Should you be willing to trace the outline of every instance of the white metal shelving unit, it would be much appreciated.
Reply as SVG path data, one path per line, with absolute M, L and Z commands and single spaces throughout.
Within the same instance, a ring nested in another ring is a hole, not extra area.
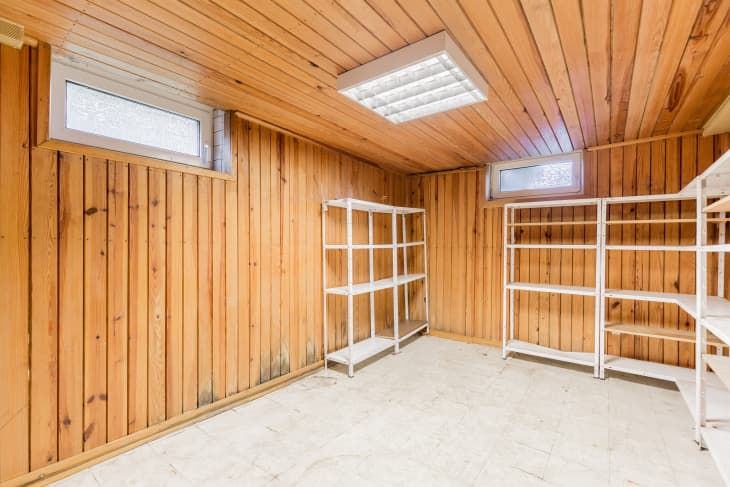
M 502 315 L 503 359 L 513 352 L 593 367 L 594 376 L 598 377 L 600 372 L 600 341 L 599 326 L 600 308 L 598 299 L 599 295 L 601 256 L 600 248 L 602 225 L 601 199 L 592 198 L 588 199 L 543 201 L 505 204 L 504 209 L 503 232 L 504 237 L 503 252 L 503 292 Z M 514 328 L 514 291 L 528 291 L 585 296 L 592 296 L 596 298 L 595 325 L 595 345 L 593 353 L 587 352 L 567 352 L 515 339 Z M 514 281 L 514 273 L 515 251 L 521 249 L 579 249 L 595 251 L 596 280 L 593 287 L 530 283 Z M 594 244 L 523 244 L 515 242 L 515 227 L 522 226 L 565 225 L 567 224 L 596 225 L 596 240 Z M 552 207 L 577 207 L 575 206 L 596 207 L 595 220 L 564 222 L 536 222 L 522 223 L 515 221 L 516 210 Z
M 324 313 L 324 331 L 325 369 L 330 360 L 348 366 L 348 376 L 353 377 L 355 365 L 392 347 L 397 354 L 402 341 L 423 330 L 429 331 L 428 310 L 428 282 L 425 209 L 400 207 L 348 198 L 323 201 L 322 224 L 323 259 Z M 327 302 L 327 295 L 341 295 L 347 297 L 347 323 L 348 343 L 346 347 L 328 353 Z M 369 293 L 370 315 L 370 337 L 354 343 L 353 296 Z M 331 244 L 326 242 L 326 217 L 329 206 L 346 209 L 347 242 L 343 244 Z M 343 286 L 327 287 L 327 250 L 347 250 L 347 284 Z M 380 334 L 376 334 L 375 317 L 375 291 L 393 289 L 393 326 L 385 329 Z M 424 280 L 425 308 L 425 320 L 410 320 L 408 284 L 418 280 Z M 391 244 L 374 244 L 373 213 L 391 214 Z M 389 278 L 374 280 L 374 253 L 376 249 L 390 249 L 392 253 L 392 274 Z M 353 211 L 368 212 L 368 244 L 353 244 Z M 353 260 L 355 250 L 368 250 L 369 281 L 355 284 L 353 273 Z M 422 213 L 423 240 L 416 242 L 406 242 L 407 230 L 406 215 Z M 424 273 L 408 274 L 408 249 L 416 246 L 423 246 Z M 405 298 L 404 321 L 399 320 L 399 308 L 398 289 L 402 284 L 405 288 Z M 398 250 L 402 251 L 403 267 L 404 273 L 398 275 Z M 397 233 L 399 214 L 401 219 L 403 241 L 399 243 Z
M 687 294 L 653 291 L 641 291 L 625 289 L 608 289 L 606 281 L 608 277 L 606 271 L 607 251 L 664 252 L 668 251 L 679 252 L 696 252 L 697 248 L 696 240 L 690 245 L 654 245 L 642 243 L 634 245 L 622 244 L 609 244 L 607 227 L 611 225 L 657 225 L 687 223 L 694 223 L 696 219 L 680 218 L 620 219 L 612 220 L 608 218 L 609 212 L 612 205 L 693 201 L 695 196 L 677 194 L 662 194 L 604 198 L 602 208 L 602 220 L 604 224 L 602 248 L 601 291 L 601 302 L 604 310 L 601 314 L 601 334 L 602 345 L 600 378 L 605 377 L 605 370 L 609 370 L 673 381 L 679 376 L 684 376 L 680 367 L 611 355 L 606 352 L 606 334 L 631 335 L 683 342 L 695 342 L 695 332 L 629 323 L 606 323 L 606 299 L 611 298 L 625 300 L 644 301 L 677 305 L 694 318 L 696 314 L 695 297 L 691 294 Z
M 720 297 L 708 297 L 708 274 L 707 259 L 708 253 L 718 252 L 718 295 L 724 295 L 724 253 L 730 251 L 730 245 L 725 244 L 725 216 L 730 208 L 730 151 L 728 151 L 703 173 L 692 181 L 683 191 L 688 194 L 693 192 L 697 202 L 696 212 L 698 243 L 697 253 L 696 298 L 697 334 L 694 414 L 695 420 L 695 440 L 709 449 L 726 484 L 730 484 L 730 358 L 724 356 L 707 354 L 708 332 L 730 346 L 730 302 Z M 715 222 L 721 222 L 717 244 L 708 244 L 708 225 Z M 709 378 L 708 368 L 712 369 L 720 384 L 712 384 Z M 718 201 L 708 205 L 708 199 L 720 197 Z M 713 214 L 719 214 L 718 217 L 709 218 Z

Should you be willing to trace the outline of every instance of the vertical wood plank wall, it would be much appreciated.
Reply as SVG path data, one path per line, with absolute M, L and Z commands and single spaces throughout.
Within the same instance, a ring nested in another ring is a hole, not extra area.
M 0 482 L 68 458 L 316 362 L 322 358 L 322 291 L 321 201 L 346 196 L 399 204 L 406 203 L 406 179 L 285 134 L 233 117 L 233 152 L 239 176 L 235 182 L 168 170 L 29 147 L 31 52 L 0 46 L 0 341 Z M 340 280 L 344 268 L 333 263 L 327 271 Z M 378 315 L 386 313 L 387 303 L 378 303 Z M 332 314 L 331 319 L 342 324 L 342 315 Z M 390 264 L 380 255 L 378 266 Z
M 501 334 L 502 244 L 502 207 L 481 207 L 483 183 L 477 171 L 409 177 L 410 204 L 427 208 L 430 285 L 430 320 L 435 333 L 455 335 L 500 345 Z M 592 189 L 601 197 L 676 192 L 730 148 L 730 133 L 710 137 L 690 136 L 591 152 L 587 154 L 586 163 Z M 529 292 L 519 292 L 515 301 L 516 317 L 515 328 L 518 339 L 569 351 L 591 351 L 594 343 L 594 299 Z M 683 252 L 625 252 L 611 251 L 606 262 L 608 287 L 645 290 L 694 293 L 694 254 Z M 593 286 L 595 273 L 594 251 L 536 250 L 516 251 L 516 279 L 530 282 Z M 654 339 L 609 336 L 606 347 L 609 353 L 690 367 L 694 365 L 693 345 Z M 693 330 L 693 320 L 673 305 L 615 300 L 607 302 L 608 320 Z M 608 243 L 692 244 L 694 240 L 694 223 L 655 225 L 609 225 Z M 541 243 L 595 242 L 595 225 L 577 226 L 533 226 L 520 228 L 516 238 Z M 623 205 L 615 207 L 607 217 L 614 219 L 694 218 L 694 201 L 680 203 Z M 562 209 L 536 209 L 524 211 L 517 216 L 523 221 L 594 219 L 583 207 Z M 716 263 L 709 262 L 711 284 L 715 279 Z

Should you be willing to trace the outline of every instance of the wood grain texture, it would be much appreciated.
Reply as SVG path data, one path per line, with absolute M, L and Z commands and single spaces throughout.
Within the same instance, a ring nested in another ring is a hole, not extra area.
M 408 1 L 295 2 L 215 0 L 202 2 L 129 0 L 79 5 L 63 0 L 31 0 L 24 2 L 1 0 L 0 16 L 24 24 L 27 33 L 41 40 L 38 58 L 48 58 L 44 40 L 64 55 L 111 64 L 176 93 L 185 93 L 207 104 L 237 109 L 250 116 L 396 171 L 414 173 L 580 149 L 599 143 L 699 128 L 728 94 L 728 0 L 643 1 L 573 0 Z M 397 126 L 341 95 L 337 90 L 337 75 L 443 30 L 450 33 L 489 84 L 488 101 Z M 40 115 L 34 125 L 45 127 L 47 117 Z M 48 70 L 40 69 L 38 79 L 47 79 Z M 42 101 L 45 91 L 37 89 L 37 99 Z

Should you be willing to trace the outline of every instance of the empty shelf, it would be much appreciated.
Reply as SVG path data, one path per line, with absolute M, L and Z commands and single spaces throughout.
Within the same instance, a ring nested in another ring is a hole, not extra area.
M 621 225 L 656 224 L 681 223 L 694 223 L 697 221 L 692 218 L 683 219 L 682 217 L 678 219 L 648 219 L 626 220 L 610 220 L 606 221 L 606 225 Z
M 717 244 L 713 245 L 706 245 L 701 247 L 702 252 L 729 252 L 730 250 L 730 244 Z
M 353 344 L 352 349 L 352 364 L 356 364 L 361 362 L 390 348 L 394 345 L 394 340 L 380 337 L 371 337 Z M 344 348 L 327 354 L 326 359 L 346 365 L 350 364 L 349 346 Z
M 696 301 L 695 295 L 687 294 L 660 292 L 611 289 L 607 289 L 604 295 L 608 298 L 628 299 L 640 301 L 658 302 L 675 304 L 680 306 L 693 317 L 695 317 Z M 708 297 L 708 306 L 710 300 Z
M 606 245 L 605 250 L 628 251 L 690 251 L 694 252 L 697 250 L 695 245 Z
M 539 284 L 516 282 L 507 284 L 507 288 L 509 289 L 525 291 L 548 292 L 554 293 L 593 296 L 596 294 L 596 289 L 592 287 L 555 285 L 553 284 Z
M 676 366 L 647 361 L 615 356 L 606 355 L 604 361 L 604 369 L 610 370 L 648 377 L 675 382 L 679 380 L 686 381 L 694 381 L 695 370 Z
M 707 206 L 702 211 L 706 213 L 719 212 L 723 212 L 730 211 L 730 194 L 713 203 Z
M 537 226 L 559 226 L 582 225 L 596 225 L 598 221 L 581 220 L 579 221 L 549 221 L 527 222 L 523 222 L 509 223 L 507 227 Z
M 620 323 L 605 324 L 605 331 L 614 334 L 623 334 L 647 337 L 652 338 L 665 339 L 689 343 L 696 343 L 696 333 L 693 331 L 632 324 Z M 714 337 L 708 336 L 707 345 L 724 347 L 728 345 Z
M 399 322 L 399 339 L 403 339 L 407 338 L 421 330 L 426 328 L 429 324 L 424 320 L 403 320 Z M 376 336 L 393 339 L 394 335 L 394 329 L 392 326 L 385 328 Z
M 326 201 L 324 205 L 333 207 L 346 208 L 350 203 L 352 210 L 363 211 L 372 211 L 378 213 L 391 213 L 394 211 L 398 214 L 422 213 L 426 210 L 418 208 L 401 207 L 379 203 L 372 202 L 350 198 L 343 198 L 345 199 L 330 200 Z
M 730 457 L 730 428 L 727 424 L 721 425 L 716 425 L 703 427 L 701 430 L 703 439 L 706 446 L 713 458 L 720 474 L 726 485 L 730 485 L 730 463 L 728 460 Z
M 730 358 L 723 356 L 707 354 L 703 354 L 704 359 L 720 380 L 729 390 L 730 388 Z
M 377 249 L 392 249 L 394 245 L 390 244 L 353 244 L 352 247 L 355 250 Z M 347 244 L 328 244 L 324 247 L 328 249 L 343 250 L 347 249 Z
M 507 351 L 545 358 L 587 366 L 594 366 L 594 354 L 587 352 L 568 352 L 554 349 L 518 340 L 510 340 L 505 347 Z
M 406 275 L 399 275 L 396 282 L 391 278 L 388 278 L 370 282 L 354 284 L 351 289 L 346 286 L 333 287 L 326 290 L 327 294 L 346 295 L 356 295 L 391 288 L 396 285 L 400 285 L 417 280 L 425 278 L 425 274 L 410 274 Z
M 725 343 L 730 344 L 730 317 L 707 316 L 704 320 L 704 327 L 710 332 Z
M 596 250 L 597 246 L 596 244 L 507 244 L 507 248 L 522 249 L 577 249 Z

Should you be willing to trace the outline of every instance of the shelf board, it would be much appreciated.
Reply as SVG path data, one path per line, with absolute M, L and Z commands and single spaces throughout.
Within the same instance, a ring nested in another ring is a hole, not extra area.
M 608 225 L 620 225 L 627 224 L 625 225 L 642 224 L 655 224 L 678 223 L 694 223 L 697 221 L 692 218 L 683 219 L 679 218 L 677 219 L 651 219 L 629 220 L 607 220 L 606 223 Z
M 711 333 L 727 344 L 730 344 L 730 317 L 726 316 L 708 316 L 703 320 L 705 328 Z
M 696 252 L 696 245 L 605 245 L 605 250 L 632 251 L 689 251 Z
M 388 278 L 374 281 L 371 284 L 370 282 L 354 284 L 351 291 L 347 286 L 340 286 L 325 289 L 327 294 L 344 295 L 357 295 L 386 289 L 425 278 L 425 274 L 408 274 L 406 275 L 398 275 L 395 283 L 392 278 Z
M 696 300 L 695 295 L 674 293 L 629 290 L 611 289 L 605 289 L 605 295 L 607 298 L 630 299 L 630 300 L 656 302 L 675 304 L 679 306 L 693 317 L 695 317 L 695 308 Z
M 507 244 L 507 248 L 522 249 L 575 249 L 596 250 L 597 245 L 577 244 Z
M 349 203 L 352 209 L 358 211 L 372 211 L 378 213 L 391 213 L 394 211 L 398 214 L 403 214 L 420 213 L 425 212 L 425 209 L 417 208 L 401 207 L 351 198 L 345 198 L 343 199 L 329 200 L 322 203 L 327 206 L 337 207 L 346 209 Z
M 714 245 L 706 245 L 701 247 L 702 251 L 705 252 L 730 252 L 730 244 L 716 244 Z
M 680 380 L 694 382 L 695 371 L 692 369 L 669 365 L 653 362 L 628 358 L 609 355 L 606 355 L 604 359 L 604 369 L 620 372 L 674 382 Z
M 730 425 L 726 424 L 722 425 L 707 426 L 701 428 L 702 437 L 706 446 L 710 453 L 722 478 L 726 485 L 730 485 L 730 457 Z
M 394 245 L 390 244 L 372 244 L 374 245 L 366 244 L 353 244 L 352 246 L 353 250 L 366 250 L 371 248 L 374 249 L 392 249 Z M 347 244 L 327 244 L 324 248 L 331 250 L 347 250 Z
M 730 194 L 713 203 L 708 205 L 704 209 L 703 207 L 703 212 L 708 213 L 725 212 L 730 211 Z
M 352 349 L 352 364 L 357 364 L 394 346 L 394 340 L 381 337 L 371 337 L 353 344 Z M 327 354 L 326 359 L 346 365 L 350 365 L 349 356 L 349 348 L 347 347 Z
M 721 381 L 730 390 L 730 357 L 708 354 L 703 354 L 703 358 Z
M 527 355 L 536 356 L 549 359 L 593 367 L 594 365 L 594 354 L 586 352 L 568 352 L 554 349 L 518 340 L 512 340 L 507 342 L 506 349 L 511 352 L 520 353 Z
M 568 286 L 549 284 L 538 284 L 518 282 L 506 284 L 508 289 L 524 291 L 549 292 L 552 293 L 591 296 L 595 296 L 596 292 L 596 289 L 592 287 L 572 286 Z
M 411 336 L 421 330 L 426 328 L 428 325 L 427 321 L 423 320 L 401 320 L 399 323 L 399 339 L 402 340 Z M 393 339 L 394 335 L 394 329 L 392 326 L 385 328 L 380 332 L 376 334 L 376 336 Z
M 544 221 L 542 222 L 527 222 L 509 223 L 507 227 L 537 226 L 556 226 L 579 225 L 596 225 L 598 221 Z
M 689 343 L 696 343 L 696 334 L 694 331 L 650 326 L 620 323 L 605 324 L 605 331 L 614 334 L 623 334 L 670 340 Z M 708 336 L 707 344 L 713 346 L 718 346 L 725 347 L 727 345 L 715 337 Z

